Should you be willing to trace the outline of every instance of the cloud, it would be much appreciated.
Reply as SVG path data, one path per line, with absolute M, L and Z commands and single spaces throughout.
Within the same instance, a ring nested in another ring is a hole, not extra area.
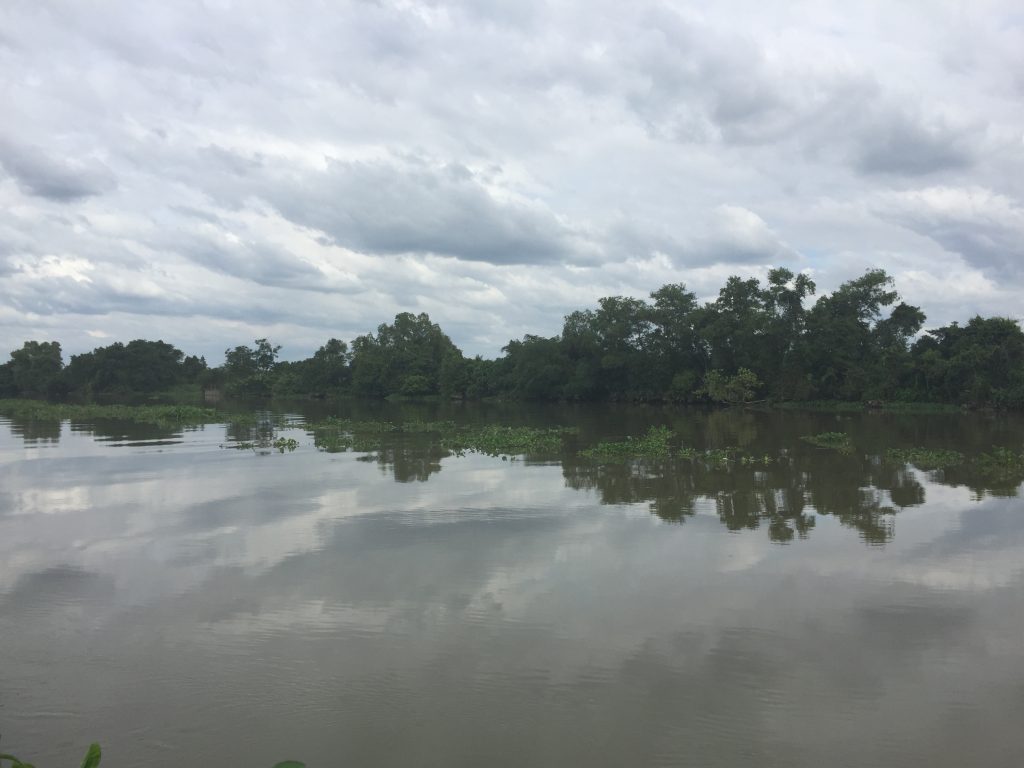
M 48 155 L 36 147 L 0 139 L 0 165 L 14 178 L 21 189 L 27 194 L 60 202 L 70 202 L 83 198 L 102 194 L 111 190 L 116 186 L 116 179 L 105 166 L 95 161 L 82 162 L 62 160 Z
M 779 237 L 758 214 L 741 206 L 721 205 L 709 211 L 705 221 L 693 227 L 697 231 L 673 233 L 651 222 L 617 221 L 610 229 L 609 240 L 615 243 L 616 250 L 637 259 L 648 259 L 657 254 L 665 254 L 679 268 L 701 268 L 717 264 L 752 265 L 787 262 L 791 264 L 800 257 L 796 251 L 781 241 Z
M 337 245 L 369 253 L 388 254 L 413 253 L 451 255 L 461 259 L 507 265 L 579 260 L 587 255 L 579 246 L 580 236 L 564 224 L 540 201 L 510 195 L 504 190 L 490 190 L 483 180 L 466 166 L 453 163 L 437 167 L 417 158 L 400 166 L 387 162 L 351 162 L 329 159 L 324 173 L 304 175 L 287 183 L 273 184 L 267 192 L 270 202 L 287 220 L 322 231 Z
M 697 246 L 707 254 L 705 263 L 791 263 L 799 256 L 794 250 L 782 242 L 778 236 L 758 214 L 740 206 L 723 205 L 714 210 L 713 233 Z
M 871 174 L 897 174 L 915 176 L 965 168 L 973 162 L 973 153 L 970 141 L 971 135 L 966 129 L 953 129 L 940 120 L 932 124 L 927 124 L 901 110 L 879 115 L 867 123 L 859 136 L 855 159 L 858 170 Z
M 967 263 L 990 277 L 1018 279 L 1024 277 L 1024 206 L 1018 201 L 985 188 L 975 187 L 961 188 L 931 187 L 925 189 L 885 196 L 878 207 L 878 214 L 936 242 L 948 251 L 959 255 Z
M 355 336 L 405 310 L 428 311 L 468 352 L 495 355 L 512 335 L 557 333 L 564 313 L 608 295 L 644 296 L 664 282 L 683 281 L 710 297 L 729 273 L 762 275 L 773 263 L 813 270 L 823 293 L 872 265 L 885 268 L 942 313 L 1016 313 L 1022 287 L 1019 213 L 1024 196 L 1019 27 L 1001 22 L 1016 10 L 1008 0 L 996 0 L 981 13 L 939 1 L 925 19 L 915 9 L 878 5 L 725 3 L 697 9 L 656 2 L 481 3 L 340 2 L 308 14 L 256 0 L 244 16 L 218 4 L 172 4 L 155 14 L 118 1 L 98 12 L 44 2 L 8 5 L 0 13 L 0 88 L 6 94 L 0 160 L 0 349 L 17 347 L 29 333 L 61 338 L 72 353 L 95 346 L 83 328 L 127 338 L 155 333 L 209 355 L 254 338 L 274 336 L 290 355 L 309 354 L 329 335 Z M 80 281 L 56 269 L 79 263 L 91 264 Z
M 153 248 L 174 254 L 179 254 L 205 268 L 232 277 L 250 281 L 265 286 L 337 292 L 340 287 L 330 282 L 322 271 L 286 249 L 265 241 L 241 238 L 227 230 L 181 231 L 154 240 L 149 243 Z

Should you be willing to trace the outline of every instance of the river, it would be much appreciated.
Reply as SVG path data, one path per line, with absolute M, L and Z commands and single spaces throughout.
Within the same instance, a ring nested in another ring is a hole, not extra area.
M 628 407 L 345 405 L 333 408 L 345 417 L 402 422 L 417 418 L 574 428 L 556 456 L 454 455 L 429 434 L 382 434 L 374 442 L 335 452 L 319 450 L 297 419 L 330 411 L 330 405 L 278 406 L 255 424 L 178 429 L 121 422 L 0 422 L 0 747 L 45 767 L 75 766 L 91 740 L 102 742 L 105 765 L 161 767 L 188 764 L 266 768 L 288 757 L 317 766 L 780 766 L 898 766 L 1016 768 L 1024 761 L 1024 517 L 1020 471 L 984 462 L 997 445 L 1021 451 L 1024 422 L 1017 416 L 852 414 Z M 643 434 L 651 425 L 668 425 L 680 443 L 700 449 L 741 449 L 720 461 L 632 460 L 605 463 L 580 455 L 581 446 Z M 908 448 L 957 451 L 963 461 L 938 468 L 891 453 Z M 821 433 L 848 434 L 847 450 L 823 449 L 800 438 Z M 277 437 L 294 438 L 295 450 L 273 449 Z

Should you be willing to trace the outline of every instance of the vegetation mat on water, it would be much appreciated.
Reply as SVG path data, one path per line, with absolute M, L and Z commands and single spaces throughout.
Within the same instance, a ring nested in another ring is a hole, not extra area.
M 703 463 L 709 468 L 716 469 L 726 468 L 731 465 L 746 466 L 767 466 L 778 462 L 779 458 L 766 454 L 756 455 L 734 447 L 707 449 L 702 451 L 691 447 L 682 447 L 677 454 L 680 459 Z
M 1003 447 L 993 447 L 992 451 L 981 454 L 974 459 L 974 465 L 981 475 L 994 480 L 1020 482 L 1019 478 L 1024 472 L 1024 451 L 1020 452 Z
M 488 425 L 483 427 L 462 430 L 441 439 L 442 446 L 457 453 L 474 452 L 493 456 L 506 455 L 556 455 L 562 451 L 564 435 L 572 434 L 573 430 L 562 428 L 541 428 Z
M 800 436 L 801 440 L 817 447 L 821 448 L 838 450 L 842 453 L 850 453 L 853 449 L 852 441 L 848 434 L 839 432 L 824 432 L 816 435 L 806 436 Z
M 313 434 L 315 447 L 328 452 L 340 452 L 350 450 L 365 452 L 380 449 L 383 438 L 388 435 L 414 434 L 435 436 L 442 448 L 456 454 L 473 452 L 496 456 L 533 454 L 556 455 L 562 451 L 564 436 L 575 433 L 574 429 L 558 427 L 552 428 L 517 427 L 496 425 L 460 426 L 451 421 L 393 423 L 381 421 L 356 421 L 344 419 L 330 418 L 321 421 L 305 423 L 304 428 Z
M 327 417 L 318 421 L 308 421 L 303 423 L 302 427 L 308 431 L 332 431 L 354 433 L 417 433 L 436 432 L 445 433 L 458 429 L 453 421 L 438 421 L 434 422 L 412 421 L 397 423 L 386 421 L 356 420 L 334 417 Z
M 579 452 L 581 456 L 607 464 L 638 460 L 679 460 L 702 463 L 713 469 L 736 465 L 748 466 L 772 464 L 777 460 L 770 455 L 757 456 L 734 447 L 714 448 L 702 450 L 688 446 L 675 446 L 676 435 L 666 426 L 651 426 L 645 435 L 638 437 L 631 436 L 622 441 L 605 441 Z
M 214 409 L 183 405 L 108 405 L 52 403 L 36 400 L 14 399 L 2 399 L 0 403 L 0 414 L 16 418 L 36 420 L 89 420 L 106 419 L 165 425 L 191 426 L 237 420 Z
M 884 455 L 886 460 L 893 463 L 909 463 L 922 470 L 931 470 L 944 469 L 962 464 L 965 459 L 963 454 L 955 450 L 935 449 L 930 449 L 919 447 L 913 448 L 889 448 Z
M 670 442 L 673 437 L 673 432 L 666 426 L 652 426 L 643 437 L 628 437 L 623 441 L 604 441 L 581 452 L 583 457 L 605 461 L 619 461 L 644 458 L 649 459 L 669 459 L 672 455 L 672 448 Z
M 892 462 L 911 464 L 924 471 L 944 469 L 961 466 L 967 466 L 978 476 L 992 481 L 1017 483 L 1024 474 L 1024 453 L 1005 447 L 993 447 L 991 451 L 978 454 L 970 458 L 955 450 L 915 448 L 899 449 L 888 449 L 885 454 L 885 459 Z

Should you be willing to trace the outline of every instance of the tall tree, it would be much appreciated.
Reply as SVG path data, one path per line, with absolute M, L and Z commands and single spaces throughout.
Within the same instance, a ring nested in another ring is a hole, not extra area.
M 56 341 L 45 342 L 35 341 L 26 341 L 21 348 L 10 353 L 9 378 L 19 395 L 51 395 L 59 385 L 59 380 L 63 367 L 61 344 Z
M 697 328 L 699 320 L 699 309 L 696 295 L 688 289 L 683 282 L 665 285 L 650 294 L 653 304 L 650 311 L 651 330 L 648 347 L 648 362 L 650 375 L 654 389 L 667 399 L 683 401 L 692 399 L 699 383 L 707 368 L 706 351 Z
M 439 326 L 431 321 L 427 314 L 399 313 L 392 324 L 380 324 L 376 336 L 368 334 L 353 340 L 352 371 L 353 387 L 358 394 L 377 396 L 396 394 L 415 395 L 439 393 L 442 363 L 451 356 L 462 357 L 461 353 Z
M 806 322 L 805 351 L 810 369 L 814 394 L 819 397 L 846 400 L 860 399 L 869 393 L 872 375 L 878 362 L 877 336 L 873 333 L 874 325 L 882 316 L 883 308 L 891 306 L 898 298 L 898 293 L 892 289 L 893 279 L 880 269 L 871 269 L 859 278 L 844 283 L 830 295 L 822 296 L 807 314 Z
M 271 393 L 273 384 L 272 378 L 277 357 L 281 347 L 270 343 L 266 338 L 255 340 L 256 348 L 243 345 L 225 351 L 224 375 L 225 379 L 225 387 L 229 394 L 236 396 L 251 396 L 256 397 L 265 396 Z

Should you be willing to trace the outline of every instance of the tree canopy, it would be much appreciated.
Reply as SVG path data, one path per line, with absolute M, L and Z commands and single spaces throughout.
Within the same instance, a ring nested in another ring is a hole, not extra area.
M 602 297 L 595 307 L 569 313 L 556 337 L 529 335 L 509 341 L 497 359 L 467 358 L 427 314 L 403 313 L 348 343 L 332 337 L 307 360 L 279 361 L 280 348 L 265 338 L 226 350 L 223 364 L 214 368 L 162 341 L 116 343 L 73 357 L 65 368 L 59 342 L 27 341 L 0 369 L 0 395 L 51 396 L 159 392 L 182 382 L 220 388 L 232 396 L 437 396 L 459 398 L 495 397 L 544 400 L 750 403 L 754 400 L 795 401 L 818 400 L 934 402 L 1024 408 L 1024 333 L 1014 319 L 978 317 L 925 331 L 925 312 L 901 301 L 890 275 L 875 268 L 818 297 L 813 279 L 785 268 L 769 270 L 766 279 L 730 277 L 714 299 L 701 303 L 682 281 L 661 286 L 645 299 L 627 296 Z

